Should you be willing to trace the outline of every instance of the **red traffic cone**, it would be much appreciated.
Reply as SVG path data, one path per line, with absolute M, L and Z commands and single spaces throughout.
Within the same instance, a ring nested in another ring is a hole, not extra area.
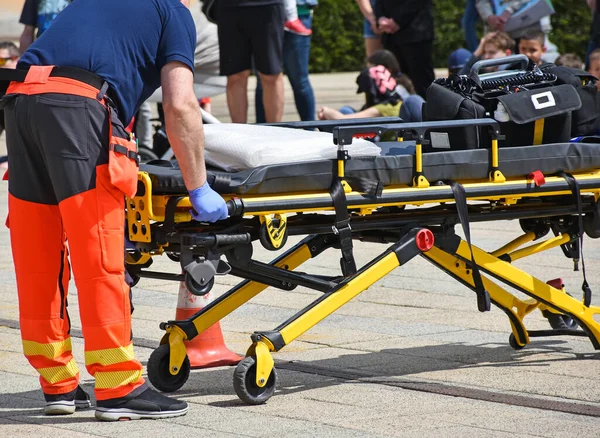
M 244 358 L 231 351 L 225 346 L 219 321 L 203 332 L 198 335 L 190 341 L 185 341 L 187 353 L 190 362 L 191 368 L 207 368 L 228 365 L 235 365 Z M 187 319 L 214 300 L 210 292 L 202 296 L 193 295 L 187 289 L 184 282 L 180 282 L 180 286 L 176 314 L 176 320 L 183 320 Z

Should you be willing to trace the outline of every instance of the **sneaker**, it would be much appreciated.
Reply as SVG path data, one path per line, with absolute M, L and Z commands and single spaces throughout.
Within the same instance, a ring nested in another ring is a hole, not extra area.
M 287 21 L 285 24 L 285 30 L 299 35 L 308 36 L 312 35 L 312 30 L 305 27 L 301 20 L 297 18 L 298 19 L 296 19 L 292 21 Z
M 46 404 L 44 408 L 44 413 L 47 415 L 68 415 L 74 413 L 76 409 L 86 409 L 91 407 L 90 397 L 79 385 L 76 389 L 68 393 L 60 394 L 44 394 Z
M 108 421 L 170 418 L 185 415 L 188 410 L 188 406 L 186 402 L 173 399 L 165 396 L 150 388 L 146 388 L 143 392 L 137 394 L 137 391 L 124 397 L 97 401 L 95 416 L 98 420 Z

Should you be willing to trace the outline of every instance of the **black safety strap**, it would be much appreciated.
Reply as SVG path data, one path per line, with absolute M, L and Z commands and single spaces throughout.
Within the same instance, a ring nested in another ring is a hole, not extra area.
M 172 233 L 175 229 L 175 212 L 177 205 L 184 197 L 182 196 L 174 196 L 170 197 L 166 204 L 165 209 L 165 218 L 162 225 L 161 229 L 161 233 L 157 233 L 156 241 L 159 245 L 163 245 L 167 243 L 167 239 L 166 238 L 167 234 Z
M 342 256 L 340 263 L 342 272 L 345 277 L 355 274 L 357 270 L 353 254 L 352 231 L 350 225 L 350 219 L 348 213 L 346 196 L 340 180 L 335 177 L 330 189 L 330 195 L 333 201 L 335 212 L 335 225 L 332 227 L 334 234 L 338 235 Z
M 370 196 L 377 196 L 377 197 L 381 195 L 384 187 L 384 184 L 380 181 L 362 177 L 357 177 L 345 176 L 344 179 L 352 188 L 352 190 Z
M 564 178 L 568 184 L 576 202 L 578 217 L 578 237 L 579 241 L 578 250 L 578 257 L 580 257 L 582 266 L 583 282 L 582 286 L 583 296 L 583 302 L 585 306 L 589 307 L 591 303 L 592 292 L 587 281 L 584 257 L 583 252 L 583 241 L 584 233 L 583 222 L 582 205 L 579 184 L 575 178 L 571 174 L 560 171 L 557 176 Z
M 465 189 L 462 185 L 452 180 L 447 182 L 451 187 L 455 201 L 459 221 L 462 227 L 471 255 L 471 265 L 472 273 L 477 299 L 478 310 L 481 312 L 490 311 L 491 307 L 491 301 L 488 291 L 485 289 L 478 266 L 475 261 L 470 236 L 470 229 L 468 216 L 468 212 Z
M 133 160 L 135 160 L 139 167 L 139 156 L 137 152 L 129 150 L 127 147 L 120 145 L 111 143 L 109 146 L 109 149 L 114 151 L 115 152 L 124 155 Z

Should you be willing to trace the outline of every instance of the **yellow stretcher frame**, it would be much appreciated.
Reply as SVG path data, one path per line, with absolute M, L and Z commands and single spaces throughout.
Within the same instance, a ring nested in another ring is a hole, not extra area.
M 388 242 L 394 244 L 366 266 L 323 289 L 324 295 L 273 330 L 254 334 L 245 359 L 238 367 L 234 376 L 234 388 L 242 400 L 251 404 L 263 403 L 273 394 L 276 374 L 271 353 L 279 350 L 294 340 L 396 268 L 405 264 L 414 256 L 420 255 L 467 287 L 476 290 L 471 253 L 472 248 L 474 263 L 483 274 L 482 281 L 492 303 L 505 312 L 509 319 L 512 333 L 509 339 L 510 345 L 519 350 L 529 343 L 531 336 L 560 335 L 588 336 L 596 349 L 600 349 L 600 323 L 593 318 L 600 312 L 600 307 L 584 305 L 584 300 L 575 298 L 511 265 L 511 261 L 576 241 L 576 233 L 562 233 L 522 248 L 526 244 L 534 241 L 538 236 L 528 231 L 502 247 L 489 253 L 455 236 L 455 247 L 441 241 L 426 248 L 419 248 L 415 235 L 424 229 L 417 226 Z M 151 357 L 148 366 L 150 381 L 160 389 L 164 380 L 176 379 L 179 387 L 187 380 L 185 341 L 192 339 L 267 288 L 255 275 L 229 291 L 186 321 L 170 321 L 161 325 L 165 332 L 160 345 L 169 345 L 166 357 Z M 153 195 L 151 180 L 147 173 L 140 171 L 139 180 L 144 189 L 143 194 L 127 201 L 130 240 L 138 244 L 140 251 L 137 258 L 128 256 L 127 263 L 131 265 L 147 263 L 152 256 L 171 251 L 170 242 L 153 240 L 153 227 L 168 220 L 175 224 L 185 224 L 191 221 L 189 200 L 186 196 L 168 195 Z M 272 227 L 268 237 L 272 249 L 283 247 L 287 217 L 291 214 L 318 212 L 323 215 L 335 210 L 330 193 L 325 191 L 266 195 L 247 195 L 239 199 L 234 195 L 224 195 L 225 200 L 240 203 L 244 221 L 254 227 L 258 225 Z M 518 207 L 519 202 L 534 199 L 564 199 L 574 194 L 562 176 L 545 177 L 545 187 L 536 187 L 533 181 L 525 178 L 505 178 L 497 168 L 497 144 L 494 140 L 493 169 L 488 180 L 467 181 L 463 185 L 469 202 L 480 201 L 509 209 Z M 347 205 L 354 219 L 375 217 L 381 208 L 414 206 L 418 209 L 430 205 L 447 205 L 456 202 L 448 186 L 432 186 L 416 177 L 412 186 L 392 186 L 384 188 L 381 194 L 374 200 L 352 190 L 348 184 L 344 184 Z M 271 266 L 291 273 L 307 260 L 335 245 L 335 233 L 327 235 L 311 235 L 271 262 Z M 537 308 L 568 316 L 578 323 L 582 330 L 527 331 L 523 318 Z M 581 197 L 597 203 L 600 196 L 600 170 L 575 174 Z M 531 298 L 522 300 L 506 290 L 498 281 L 523 293 Z M 338 159 L 338 177 L 344 178 L 343 159 Z M 168 368 L 156 371 L 157 364 L 168 364 Z M 274 217 L 278 218 L 278 226 L 271 225 Z M 295 207 L 302 200 L 302 208 Z

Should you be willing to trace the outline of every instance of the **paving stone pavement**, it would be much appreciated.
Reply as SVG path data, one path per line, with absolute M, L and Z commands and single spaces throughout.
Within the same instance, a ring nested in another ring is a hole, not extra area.
M 17 296 L 7 228 L 1 228 L 0 237 L 0 436 L 126 436 L 130 437 L 198 435 L 216 437 L 244 436 L 259 437 L 309 436 L 332 437 L 394 436 L 411 437 L 500 437 L 600 436 L 600 418 L 551 410 L 558 403 L 600 409 L 600 357 L 586 338 L 564 338 L 537 339 L 519 352 L 508 347 L 509 321 L 497 308 L 483 315 L 477 311 L 474 294 L 422 259 L 416 259 L 387 276 L 274 356 L 280 373 L 277 393 L 264 406 L 245 406 L 232 391 L 232 367 L 193 371 L 188 382 L 176 395 L 191 403 L 187 416 L 161 421 L 96 423 L 90 410 L 62 418 L 44 417 L 36 374 L 23 357 L 18 330 Z M 256 330 L 272 329 L 319 295 L 302 287 L 290 292 L 268 289 L 224 319 L 221 324 L 227 346 L 242 354 L 250 344 L 249 334 Z M 133 326 L 137 356 L 145 364 L 162 333 L 157 324 L 175 315 L 178 284 L 143 278 L 134 290 Z M 579 294 L 582 273 L 572 271 L 572 263 L 563 257 L 560 250 L 552 250 L 514 264 L 545 280 L 562 276 L 569 290 Z M 312 75 L 318 103 L 336 106 L 346 103 L 359 103 L 354 84 L 355 73 Z M 488 250 L 499 247 L 520 233 L 516 222 L 473 223 L 473 242 Z M 587 239 L 585 246 L 586 264 L 592 289 L 600 292 L 600 242 Z M 71 285 L 69 298 L 75 356 L 82 364 L 83 350 L 75 287 Z M 303 270 L 319 274 L 336 274 L 338 255 L 331 251 L 303 265 Z M 356 243 L 356 259 L 363 264 L 385 249 L 384 245 Z M 177 273 L 177 265 L 166 258 L 156 258 L 153 269 Z M 526 318 L 529 329 L 548 329 L 539 311 Z M 212 294 L 218 295 L 235 283 L 235 278 L 219 277 Z M 221 95 L 213 101 L 215 114 L 227 121 L 225 102 Z M 0 184 L 0 218 L 7 214 L 7 184 Z M 291 95 L 287 89 L 286 119 L 294 118 Z M 532 403 L 527 407 L 493 401 L 516 400 L 520 397 Z M 257 259 L 266 261 L 275 254 L 255 247 Z M 83 386 L 91 392 L 94 380 L 82 369 Z M 0 138 L 0 154 L 5 150 L 4 140 Z M 32 254 L 33 262 L 44 254 Z

